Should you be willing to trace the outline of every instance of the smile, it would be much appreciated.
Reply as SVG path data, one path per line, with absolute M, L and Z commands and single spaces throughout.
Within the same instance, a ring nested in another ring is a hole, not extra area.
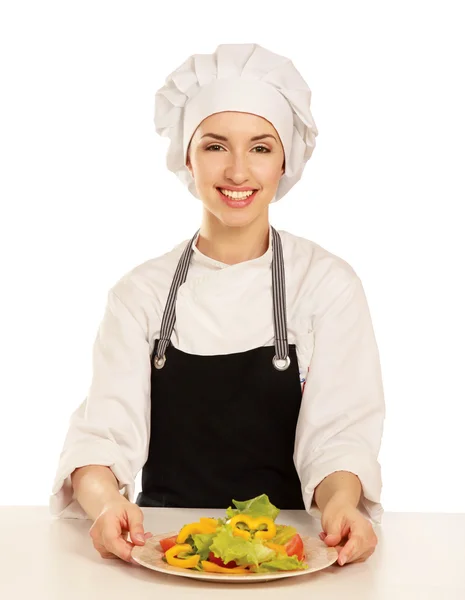
M 235 192 L 228 190 L 224 190 L 217 188 L 219 194 L 222 200 L 229 206 L 233 208 L 242 208 L 250 205 L 253 201 L 258 191 L 258 190 L 253 191 L 241 192 Z

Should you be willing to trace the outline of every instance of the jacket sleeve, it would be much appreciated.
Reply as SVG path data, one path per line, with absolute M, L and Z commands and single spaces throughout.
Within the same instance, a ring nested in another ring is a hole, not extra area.
M 379 354 L 365 293 L 360 278 L 356 274 L 334 298 L 322 315 L 316 318 L 314 324 L 314 349 L 303 393 L 302 404 L 296 431 L 295 458 L 296 468 L 301 480 L 304 501 L 307 511 L 315 516 L 321 517 L 320 511 L 312 504 L 315 488 L 327 476 L 336 471 L 349 471 L 358 476 L 362 486 L 361 510 L 372 523 L 380 523 L 383 511 L 380 499 L 382 485 L 380 465 L 378 459 L 382 436 L 385 413 L 384 396 Z
M 72 415 L 60 457 L 49 505 L 52 515 L 63 517 L 86 518 L 86 514 L 74 498 L 70 476 L 76 468 L 87 465 L 102 465 L 110 467 L 118 482 L 120 491 L 129 499 L 133 499 L 135 477 L 145 463 L 148 452 L 150 417 L 150 353 L 146 332 L 117 294 L 114 287 L 109 293 L 105 312 L 93 348 L 93 362 L 92 381 L 87 397 Z

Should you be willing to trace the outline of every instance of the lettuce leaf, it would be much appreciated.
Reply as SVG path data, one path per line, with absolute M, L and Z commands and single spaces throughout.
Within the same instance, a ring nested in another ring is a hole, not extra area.
M 283 545 L 287 543 L 293 536 L 297 534 L 297 530 L 291 526 L 281 525 L 277 525 L 277 532 L 274 538 L 270 541 L 276 544 Z
M 230 518 L 239 514 L 246 514 L 255 517 L 265 516 L 275 520 L 278 515 L 280 510 L 270 502 L 268 497 L 265 493 L 252 499 L 245 501 L 240 501 L 234 500 L 232 501 L 236 508 L 229 507 L 226 511 L 227 516 Z
M 252 571 L 257 573 L 264 572 L 272 572 L 288 570 L 293 570 L 308 569 L 308 565 L 304 562 L 298 560 L 296 556 L 290 557 L 278 557 L 268 561 L 263 562 L 258 566 L 253 566 Z
M 235 561 L 239 566 L 252 565 L 258 566 L 262 562 L 271 560 L 276 554 L 272 549 L 266 547 L 261 540 L 252 539 L 248 540 L 233 535 L 231 526 L 225 525 L 214 534 L 213 541 L 210 547 L 210 551 L 212 551 L 217 558 L 221 558 L 225 564 L 231 561 Z
M 200 554 L 200 561 L 207 560 L 210 552 L 210 547 L 215 536 L 215 532 L 210 534 L 193 534 L 192 538 L 195 549 L 195 554 Z

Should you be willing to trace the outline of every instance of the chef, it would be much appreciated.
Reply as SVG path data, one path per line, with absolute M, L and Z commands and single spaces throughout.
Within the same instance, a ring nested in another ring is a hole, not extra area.
M 72 415 L 49 503 L 54 516 L 92 518 L 91 539 L 100 555 L 130 561 L 133 544 L 143 545 L 150 533 L 144 531 L 141 506 L 227 508 L 233 499 L 245 500 L 264 493 L 281 509 L 304 509 L 322 519 L 321 539 L 339 550 L 339 564 L 367 560 L 378 542 L 372 525 L 381 521 L 381 478 L 378 458 L 385 412 L 379 355 L 365 294 L 359 277 L 348 263 L 310 240 L 274 228 L 269 222 L 269 207 L 296 185 L 313 151 L 318 133 L 310 109 L 311 91 L 291 61 L 256 44 L 222 44 L 210 55 L 193 55 L 174 71 L 156 93 L 155 122 L 157 132 L 169 139 L 167 166 L 203 205 L 202 221 L 190 237 L 165 254 L 135 267 L 112 287 L 93 350 L 93 376 L 87 398 Z M 142 491 L 134 500 L 135 477 L 142 470 Z M 172 194 L 159 199 L 163 203 L 175 201 Z M 161 212 L 153 234 L 163 225 Z

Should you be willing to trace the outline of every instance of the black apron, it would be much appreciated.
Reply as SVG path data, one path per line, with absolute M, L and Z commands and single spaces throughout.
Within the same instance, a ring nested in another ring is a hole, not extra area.
M 138 506 L 202 508 L 227 508 L 233 500 L 246 500 L 265 493 L 279 509 L 304 509 L 301 486 L 293 461 L 296 428 L 302 397 L 302 391 L 295 345 L 289 345 L 287 338 L 284 267 L 281 240 L 277 231 L 272 227 L 272 284 L 275 345 L 227 355 L 192 355 L 175 348 L 170 341 L 174 326 L 177 289 L 185 282 L 197 233 L 187 245 L 177 266 L 162 319 L 160 339 L 156 340 L 151 359 L 151 409 L 149 454 L 142 471 L 142 490 L 137 499 Z

